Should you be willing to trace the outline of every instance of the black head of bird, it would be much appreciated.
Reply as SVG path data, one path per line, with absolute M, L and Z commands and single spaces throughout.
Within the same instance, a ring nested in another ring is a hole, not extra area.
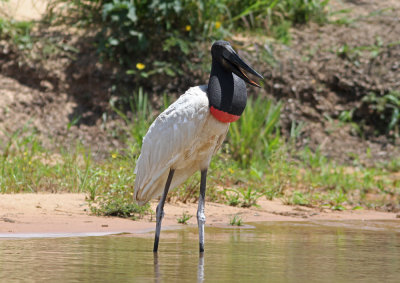
M 246 106 L 247 98 L 246 83 L 257 87 L 261 86 L 250 78 L 249 75 L 250 74 L 262 79 L 263 77 L 251 67 L 241 59 L 232 47 L 229 42 L 223 41 L 216 41 L 212 46 L 211 50 L 212 58 L 212 65 L 209 83 L 207 92 L 209 100 L 211 114 L 217 119 L 222 122 L 233 122 L 237 120 L 243 112 Z
M 263 79 L 263 76 L 261 75 L 241 59 L 232 47 L 229 42 L 225 41 L 217 41 L 212 45 L 211 52 L 212 56 L 213 64 L 219 64 L 227 71 L 231 72 L 235 74 L 246 82 L 256 87 L 260 87 L 260 85 L 249 78 L 248 73 L 256 76 L 259 78 Z

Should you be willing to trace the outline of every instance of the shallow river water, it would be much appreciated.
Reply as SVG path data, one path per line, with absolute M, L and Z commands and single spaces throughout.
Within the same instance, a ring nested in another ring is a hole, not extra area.
M 0 235 L 0 282 L 400 282 L 400 221 L 349 221 L 343 222 L 326 221 L 322 222 L 279 222 L 259 223 L 241 228 L 218 228 L 206 227 L 206 251 L 203 256 L 199 256 L 198 249 L 197 227 L 190 227 L 169 231 L 162 231 L 158 257 L 152 253 L 153 233 L 133 237 L 127 235 L 87 237 L 63 237 L 31 238 L 27 237 L 10 238 Z

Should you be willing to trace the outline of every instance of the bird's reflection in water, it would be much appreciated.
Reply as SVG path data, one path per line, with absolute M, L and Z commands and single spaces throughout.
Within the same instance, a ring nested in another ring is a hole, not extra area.
M 198 267 L 197 274 L 197 282 L 203 282 L 204 280 L 204 253 L 199 253 Z M 160 266 L 159 262 L 158 253 L 154 253 L 154 274 L 155 282 L 162 282 L 162 275 L 160 272 Z
M 155 252 L 153 253 L 154 257 L 154 274 L 155 282 L 161 282 L 161 276 L 159 268 L 159 266 L 158 253 Z
M 204 280 L 204 253 L 202 252 L 200 253 L 199 254 L 198 268 L 197 277 L 197 281 L 199 282 L 203 282 Z

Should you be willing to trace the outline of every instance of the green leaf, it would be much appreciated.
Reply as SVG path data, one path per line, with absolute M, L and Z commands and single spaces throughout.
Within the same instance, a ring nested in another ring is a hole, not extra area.
M 361 206 L 356 206 L 351 209 L 353 210 L 361 210 L 365 209 Z
M 335 205 L 337 206 L 332 206 L 331 209 L 333 210 L 337 210 L 342 211 L 347 209 L 343 206 L 341 205 Z
M 128 15 L 127 13 L 127 18 L 131 20 L 132 22 L 136 23 L 137 19 L 135 8 L 133 5 L 130 5 Z
M 113 46 L 117 46 L 119 44 L 119 40 L 118 40 L 114 38 L 109 38 L 108 43 Z
M 392 130 L 394 126 L 398 123 L 400 116 L 399 108 L 394 108 L 391 118 L 391 120 L 388 126 L 388 131 Z
M 176 75 L 176 74 L 172 69 L 167 67 L 166 69 L 165 67 L 165 72 L 167 75 L 172 77 Z

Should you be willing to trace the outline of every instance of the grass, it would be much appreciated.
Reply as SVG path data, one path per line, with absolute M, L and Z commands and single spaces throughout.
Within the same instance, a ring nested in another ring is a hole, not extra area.
M 125 102 L 119 100 L 121 105 L 116 105 L 117 101 L 111 101 L 111 107 L 114 112 L 124 121 L 127 127 L 126 129 L 121 129 L 121 132 L 126 132 L 126 136 L 119 137 L 127 140 L 128 143 L 135 148 L 134 150 L 140 150 L 143 138 L 155 117 L 155 112 L 148 100 L 148 96 L 143 93 L 143 89 L 139 87 L 139 90 L 131 96 L 127 97 Z M 123 105 L 129 105 L 129 111 L 123 109 Z M 167 103 L 163 106 L 167 109 Z
M 32 30 L 34 23 L 30 21 L 18 21 L 5 19 L 0 17 L 0 39 L 10 40 L 15 47 L 20 51 L 33 48 L 34 40 L 31 35 Z
M 227 203 L 234 206 L 250 207 L 256 205 L 257 200 L 264 197 L 271 199 L 284 198 L 288 204 L 326 207 L 336 210 L 350 209 L 358 207 L 382 207 L 400 195 L 400 180 L 392 172 L 398 172 L 398 160 L 393 160 L 376 168 L 352 167 L 340 165 L 328 160 L 319 153 L 307 149 L 299 153 L 299 159 L 290 160 L 290 151 L 283 150 L 270 158 L 266 167 L 248 169 L 240 167 L 240 163 L 232 158 L 226 159 L 225 153 L 215 156 L 211 167 L 207 197 L 208 201 Z M 126 217 L 140 217 L 151 212 L 148 206 L 144 208 L 137 207 L 132 201 L 134 178 L 132 173 L 136 156 L 128 152 L 118 153 L 111 153 L 109 158 L 100 162 L 95 162 L 91 159 L 89 151 L 77 145 L 72 153 L 63 149 L 52 153 L 43 148 L 38 141 L 36 134 L 27 132 L 15 132 L 2 149 L 0 168 L 1 193 L 50 191 L 51 192 L 85 192 L 93 213 Z M 171 192 L 171 199 L 175 196 L 177 200 L 196 201 L 199 188 L 198 175 L 191 178 L 183 185 Z M 187 222 L 189 216 L 184 215 L 179 219 L 183 223 Z
M 2 145 L 2 153 L 0 156 L 0 188 L 1 192 L 20 192 L 27 191 L 31 192 L 44 191 L 58 192 L 60 191 L 81 192 L 85 191 L 87 185 L 86 180 L 87 174 L 90 169 L 88 166 L 91 161 L 90 155 L 83 147 L 76 145 L 73 153 L 65 151 L 61 151 L 57 153 L 52 153 L 46 150 L 41 144 L 37 137 L 37 133 L 33 131 L 29 131 L 27 127 L 8 135 L 8 140 Z
M 188 213 L 184 212 L 183 211 L 182 216 L 177 218 L 177 222 L 180 224 L 185 224 L 186 226 L 188 219 L 189 221 L 192 217 L 192 215 L 186 214 Z
M 272 153 L 281 145 L 281 141 L 278 130 L 282 103 L 275 103 L 271 100 L 264 99 L 259 96 L 254 100 L 250 98 L 245 108 L 245 112 L 237 122 L 230 125 L 228 139 L 229 150 L 234 159 L 240 162 L 241 166 L 244 167 L 248 166 L 256 161 L 261 155 L 266 161 L 270 157 Z
M 229 224 L 232 226 L 241 226 L 243 225 L 242 220 L 242 218 L 238 215 L 237 214 L 235 215 L 234 216 L 230 218 L 230 220 Z
M 240 206 L 246 208 L 254 206 L 257 206 L 256 201 L 257 203 L 257 200 L 265 195 L 265 193 L 262 193 L 252 187 L 244 188 L 238 187 L 240 188 L 229 189 L 225 189 L 224 192 L 228 204 L 232 206 Z
M 144 206 L 139 206 L 135 203 L 133 201 L 132 195 L 126 192 L 122 191 L 115 191 L 111 193 L 113 194 L 108 194 L 100 196 L 96 199 L 90 202 L 90 206 L 91 212 L 97 215 L 112 216 L 120 217 L 125 218 L 129 218 L 135 220 L 139 218 L 143 218 L 144 215 L 152 214 L 153 212 L 148 203 Z

